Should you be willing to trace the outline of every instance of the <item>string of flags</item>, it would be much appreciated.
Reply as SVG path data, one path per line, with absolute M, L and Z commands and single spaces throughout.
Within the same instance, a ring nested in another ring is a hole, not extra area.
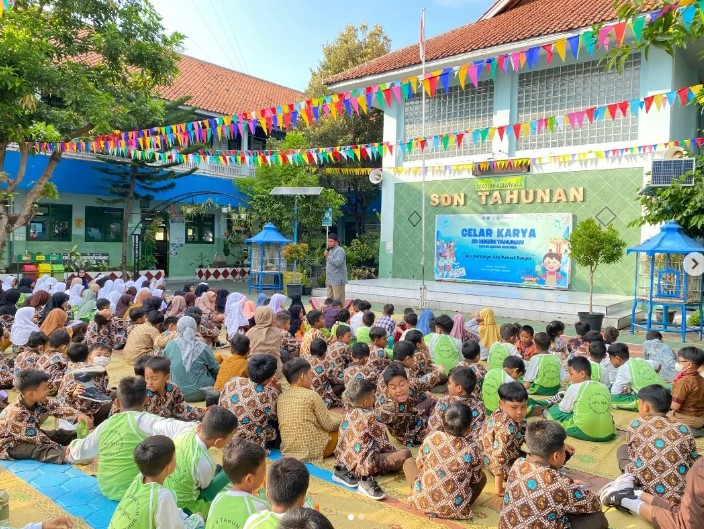
M 380 108 L 391 107 L 394 102 L 401 103 L 418 95 L 419 90 L 424 90 L 429 97 L 435 97 L 439 88 L 448 94 L 451 78 L 456 79 L 463 90 L 469 84 L 476 89 L 481 78 L 495 79 L 498 74 L 507 74 L 535 68 L 543 58 L 548 66 L 558 59 L 564 63 L 572 58 L 577 59 L 582 49 L 591 56 L 597 51 L 623 46 L 628 31 L 640 43 L 645 26 L 672 10 L 676 11 L 683 26 L 689 28 L 698 14 L 704 22 L 704 0 L 680 0 L 677 4 L 667 5 L 656 11 L 639 15 L 632 20 L 605 24 L 597 30 L 591 29 L 541 45 L 419 75 L 313 99 L 268 107 L 254 111 L 153 128 L 117 132 L 96 137 L 94 143 L 111 142 L 123 148 L 146 150 L 185 147 L 191 144 L 208 142 L 212 139 L 233 139 L 244 134 L 245 128 L 254 133 L 258 124 L 266 133 L 276 129 L 285 130 L 297 127 L 300 122 L 310 125 L 318 123 L 321 118 L 368 113 L 376 100 Z
M 61 152 L 74 153 L 106 153 L 110 155 L 155 162 L 202 163 L 221 165 L 245 165 L 252 167 L 279 165 L 319 165 L 333 163 L 363 161 L 373 161 L 394 153 L 394 148 L 399 149 L 402 156 L 407 155 L 416 150 L 445 151 L 450 148 L 461 147 L 463 143 L 479 144 L 497 139 L 502 140 L 506 137 L 517 139 L 533 134 L 552 133 L 566 128 L 573 129 L 604 121 L 608 118 L 612 120 L 661 110 L 667 107 L 683 107 L 695 98 L 704 86 L 699 84 L 645 97 L 577 110 L 563 115 L 550 116 L 507 125 L 486 127 L 456 132 L 444 133 L 405 139 L 398 142 L 382 142 L 356 145 L 288 150 L 221 150 L 209 149 L 190 154 L 182 154 L 176 149 L 165 152 L 132 148 L 125 140 L 57 143 L 36 142 L 29 145 L 37 152 L 50 153 L 57 149 Z

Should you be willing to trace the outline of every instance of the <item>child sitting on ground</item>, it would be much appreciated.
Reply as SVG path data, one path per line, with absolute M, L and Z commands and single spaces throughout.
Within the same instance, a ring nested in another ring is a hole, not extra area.
M 454 324 L 452 318 L 446 314 L 442 314 L 435 319 L 435 333 L 430 335 L 427 345 L 434 364 L 441 365 L 445 368 L 445 372 L 449 372 L 453 368 L 460 362 L 461 356 L 460 352 L 462 347 L 462 341 L 450 335 Z
M 206 523 L 206 529 L 220 529 L 224 527 L 237 528 L 242 527 L 250 515 L 257 512 L 268 510 L 269 506 L 263 499 L 253 495 L 262 485 L 266 472 L 266 451 L 260 444 L 240 437 L 235 437 L 226 445 L 223 455 L 223 472 L 232 484 L 230 488 L 219 493 L 214 499 L 211 504 Z
M 432 365 L 432 372 L 417 378 L 414 371 L 416 350 L 411 341 L 403 340 L 394 345 L 393 352 L 393 360 L 390 365 L 401 365 L 405 368 L 409 385 L 409 391 L 411 396 L 418 401 L 417 404 L 422 410 L 425 415 L 429 416 L 435 405 L 434 399 L 428 397 L 428 393 L 430 389 L 437 385 L 443 377 L 444 369 L 442 366 Z M 382 382 L 378 382 L 377 396 L 379 397 L 379 404 L 383 404 L 388 397 L 386 385 Z M 429 400 L 434 402 L 425 402 Z
M 568 340 L 567 346 L 570 357 L 579 356 L 586 356 L 588 351 L 588 345 L 585 343 L 583 338 L 585 334 L 591 330 L 590 324 L 579 321 L 574 324 L 576 335 L 576 337 Z
M 343 384 L 344 375 L 344 371 L 351 361 L 351 352 L 352 332 L 348 325 L 337 325 L 335 332 L 327 350 L 327 358 L 332 363 L 337 384 Z
M 218 372 L 214 386 L 214 390 L 222 391 L 227 382 L 236 377 L 247 377 L 247 356 L 250 350 L 250 340 L 245 334 L 236 334 L 229 340 L 230 346 L 231 356 L 223 361 L 220 365 L 220 369 Z
M 354 379 L 369 379 L 376 387 L 378 380 L 378 375 L 373 366 L 369 362 L 370 354 L 368 344 L 356 343 L 351 347 L 351 355 L 352 361 L 345 370 L 343 379 L 345 387 Z
M 685 424 L 667 416 L 672 400 L 670 392 L 662 386 L 652 385 L 640 390 L 638 394 L 639 401 L 638 408 L 639 417 L 631 422 L 627 432 L 628 442 L 617 449 L 617 456 L 619 467 L 622 471 L 631 475 L 631 489 L 635 486 L 649 494 L 657 496 L 674 503 L 679 503 L 684 492 L 686 474 L 697 458 L 696 442 Z
M 660 364 L 661 368 L 658 374 L 667 384 L 672 383 L 678 373 L 676 368 L 677 356 L 671 348 L 663 342 L 663 335 L 658 331 L 651 330 L 647 332 L 646 339 L 643 343 L 643 358 L 647 360 L 652 360 Z
M 605 356 L 599 363 L 602 369 L 606 371 L 609 381 L 606 385 L 610 388 L 615 381 L 617 370 L 611 362 L 608 355 L 608 349 L 600 332 L 596 331 L 589 331 L 584 335 L 583 339 L 588 348 L 591 347 L 591 343 L 600 343 L 604 346 Z M 602 374 L 602 380 L 605 380 Z
M 499 398 L 498 389 L 502 384 L 515 381 L 524 375 L 526 370 L 524 361 L 520 357 L 511 355 L 504 360 L 502 369 L 490 369 L 485 376 L 482 388 L 482 400 L 484 403 L 487 415 L 492 413 L 499 408 Z
M 178 385 L 170 381 L 171 360 L 167 357 L 159 356 L 154 356 L 149 358 L 144 367 L 144 377 L 147 384 L 147 396 L 146 411 L 155 415 L 166 418 L 173 418 L 188 421 L 202 420 L 205 411 L 201 408 L 193 407 L 187 404 Z
M 656 371 L 660 366 L 655 361 L 638 358 L 630 358 L 628 347 L 625 343 L 613 343 L 607 350 L 611 362 L 617 369 L 616 379 L 611 388 L 611 401 L 614 408 L 630 410 L 636 410 L 638 406 L 636 395 L 644 387 L 655 384 L 665 386 L 664 382 L 658 375 Z
M 282 517 L 277 529 L 334 529 L 333 525 L 327 517 L 314 509 L 306 507 L 300 507 L 289 511 Z
M 322 398 L 325 405 L 328 408 L 338 407 L 342 405 L 339 395 L 341 395 L 345 389 L 343 384 L 339 383 L 337 374 L 334 364 L 327 359 L 327 344 L 325 340 L 321 339 L 315 339 L 310 346 L 310 358 L 309 362 L 312 369 L 312 389 L 318 393 Z
M 518 352 L 526 362 L 530 360 L 530 359 L 537 351 L 534 341 L 534 328 L 529 325 L 524 325 L 520 328 L 519 335 L 519 339 L 515 344 Z
M 228 484 L 227 476 L 221 472 L 217 473 L 215 461 L 209 452 L 210 448 L 221 449 L 226 446 L 237 428 L 238 420 L 232 412 L 220 406 L 215 405 L 208 408 L 201 422 L 174 439 L 176 447 L 176 470 L 164 481 L 164 486 L 174 494 L 178 507 L 191 513 L 198 513 L 205 519 L 208 514 L 210 503 L 214 496 Z
M 370 328 L 369 335 L 369 343 L 370 359 L 369 364 L 376 370 L 377 374 L 381 374 L 385 368 L 389 365 L 389 356 L 391 356 L 391 351 L 386 348 L 388 340 L 386 330 L 380 327 L 375 327 Z M 364 342 L 358 340 L 358 343 L 366 343 Z
M 478 498 L 486 484 L 487 480 L 482 468 L 482 454 L 481 445 L 472 439 L 472 411 L 467 405 L 456 402 L 449 405 L 442 417 L 442 428 L 429 433 L 421 447 L 416 460 L 408 459 L 404 465 L 404 473 L 411 488 L 410 505 L 421 512 L 441 518 L 462 519 L 470 519 L 474 516 L 470 507 Z
M 520 356 L 515 345 L 518 339 L 520 328 L 517 324 L 510 323 L 506 323 L 501 325 L 499 332 L 500 334 L 500 341 L 495 343 L 490 346 L 487 364 L 489 369 L 502 368 L 504 359 L 510 356 Z
M 292 358 L 300 356 L 300 341 L 297 339 L 289 332 L 291 324 L 291 316 L 289 312 L 285 311 L 280 311 L 275 317 L 274 325 L 280 329 L 282 337 L 281 352 L 281 359 L 283 364 Z
M 495 477 L 495 495 L 504 496 L 504 483 L 511 467 L 516 460 L 524 455 L 521 449 L 525 435 L 528 398 L 527 390 L 519 382 L 513 381 L 501 385 L 498 389 L 499 399 L 499 409 L 486 420 L 481 433 L 484 450 L 484 464 Z
M 566 374 L 559 359 L 548 352 L 551 343 L 549 337 L 546 333 L 540 332 L 535 335 L 535 343 L 538 351 L 532 357 L 527 366 L 524 381 L 524 386 L 528 389 L 530 394 L 548 396 L 553 396 L 557 394 L 561 387 L 562 382 L 566 379 Z
M 357 330 L 363 325 L 362 319 L 365 311 L 371 310 L 371 304 L 365 300 L 355 299 L 351 305 L 350 316 L 350 326 L 355 336 L 355 338 L 357 334 Z
M 612 326 L 607 326 L 602 330 L 601 334 L 606 345 L 608 350 L 610 346 L 616 343 L 620 333 L 618 329 Z
M 474 372 L 476 379 L 476 383 L 473 392 L 473 394 L 476 398 L 481 399 L 482 393 L 482 387 L 484 379 L 487 373 L 487 369 L 480 362 L 481 347 L 480 344 L 474 341 L 467 341 L 462 344 L 462 351 L 463 360 L 458 366 L 467 367 Z
M 68 358 L 70 362 L 58 392 L 57 399 L 64 405 L 75 409 L 91 418 L 94 425 L 99 425 L 109 416 L 112 405 L 111 392 L 109 388 L 109 378 L 103 358 L 109 361 L 112 351 L 108 345 L 97 343 L 88 346 L 84 344 L 77 343 L 71 345 L 68 350 Z
M 132 456 L 137 445 L 150 436 L 162 434 L 172 438 L 192 428 L 192 424 L 174 419 L 165 419 L 144 411 L 147 394 L 146 382 L 140 377 L 123 377 L 118 384 L 116 403 L 121 412 L 110 416 L 85 438 L 73 441 L 68 450 L 70 463 L 87 463 L 99 455 L 97 480 L 101 493 L 108 498 L 116 501 L 122 498 L 139 471 Z
M 290 457 L 284 457 L 273 462 L 270 467 L 267 478 L 266 497 L 270 504 L 270 510 L 252 514 L 245 523 L 243 529 L 275 529 L 278 525 L 281 518 L 289 511 L 303 506 L 305 501 L 310 479 L 309 473 L 306 467 L 302 462 Z
M 166 436 L 156 435 L 143 440 L 134 450 L 133 460 L 140 473 L 134 478 L 122 497 L 112 517 L 108 529 L 127 529 L 131 528 L 150 529 L 192 529 L 205 527 L 203 519 L 199 514 L 188 516 L 178 508 L 173 493 L 163 486 L 166 479 L 174 472 L 176 465 L 174 442 Z
M 283 368 L 284 375 L 291 387 L 278 398 L 277 410 L 281 439 L 281 451 L 283 455 L 303 461 L 316 462 L 333 454 L 337 441 L 337 433 L 341 420 L 340 416 L 327 410 L 321 396 L 311 389 L 313 376 L 311 366 L 304 358 L 290 360 Z
M 44 353 L 49 344 L 49 339 L 46 334 L 40 331 L 34 331 L 30 334 L 24 350 L 14 358 L 13 375 L 17 376 L 20 371 L 28 369 L 36 369 L 36 362 L 40 356 Z
M 334 324 L 337 320 L 337 314 L 342 304 L 331 298 L 326 298 L 324 302 L 325 307 L 322 310 L 325 328 L 331 329 Z
M 370 333 L 372 326 L 374 326 L 375 318 L 375 314 L 370 310 L 366 310 L 362 316 L 362 325 L 357 329 L 356 334 L 356 342 L 370 344 L 371 340 Z
M 49 334 L 49 349 L 44 352 L 36 361 L 35 368 L 46 373 L 49 377 L 48 385 L 50 397 L 56 395 L 63 379 L 67 365 L 67 360 L 66 353 L 71 342 L 71 337 L 68 332 L 62 329 L 58 329 Z
M 416 329 L 412 329 L 411 331 L 405 334 L 404 340 L 408 341 L 414 344 L 416 351 L 414 358 L 414 376 L 421 377 L 433 371 L 434 368 L 428 347 L 425 343 L 422 332 Z
M 66 462 L 66 452 L 63 447 L 76 437 L 76 432 L 58 429 L 51 431 L 43 430 L 40 426 L 47 416 L 58 417 L 74 423 L 84 420 L 89 428 L 92 424 L 91 418 L 70 407 L 64 406 L 55 400 L 48 400 L 49 386 L 49 377 L 45 372 L 31 369 L 21 371 L 15 378 L 15 388 L 19 393 L 18 398 L 6 407 L 0 420 L 0 459 L 32 459 L 38 461 L 59 464 Z
M 413 330 L 416 330 L 418 322 L 418 315 L 411 309 L 404 309 L 403 321 L 402 325 L 404 329 L 399 336 L 397 341 L 407 339 L 407 333 Z
M 277 423 L 277 405 L 280 394 L 280 390 L 276 376 L 277 366 L 276 358 L 267 354 L 258 354 L 252 356 L 247 362 L 249 378 L 239 377 L 232 378 L 225 386 L 221 394 L 219 404 L 234 413 L 239 419 L 239 425 L 236 432 L 236 437 L 247 439 L 257 443 L 264 447 L 268 444 L 274 444 L 278 438 Z
M 341 308 L 338 312 L 337 317 L 337 321 L 333 325 L 331 329 L 331 337 L 336 337 L 336 330 L 338 326 L 343 325 L 350 327 L 350 311 L 345 308 Z M 352 339 L 354 339 L 354 334 L 352 331 Z
M 395 308 L 393 304 L 385 304 L 383 307 L 383 315 L 376 324 L 376 326 L 384 328 L 386 331 L 388 336 L 393 336 L 396 329 L 397 324 L 392 317 L 394 313 Z
M 376 388 L 371 381 L 363 379 L 352 379 L 346 390 L 348 407 L 343 421 L 339 429 L 338 441 L 335 453 L 337 461 L 333 474 L 333 480 L 353 488 L 358 486 L 360 492 L 376 500 L 384 499 L 386 495 L 374 478 L 381 475 L 400 471 L 405 461 L 412 456 L 409 449 L 397 450 L 390 444 L 386 430 L 377 420 L 374 408 L 374 396 Z
M 581 356 L 576 356 L 568 361 L 569 380 L 571 384 L 564 394 L 560 393 L 555 399 L 547 399 L 555 404 L 548 409 L 548 418 L 559 422 L 570 436 L 583 440 L 597 442 L 604 442 L 612 440 L 616 435 L 616 429 L 611 412 L 609 391 L 605 385 L 598 381 L 592 380 L 591 375 L 592 363 L 587 359 Z
M 88 325 L 86 333 L 86 343 L 89 345 L 96 343 L 106 343 L 112 348 L 118 348 L 124 346 L 127 338 L 125 330 L 125 322 L 120 318 L 114 317 L 111 309 L 111 305 L 109 299 L 97 299 L 96 304 L 97 312 L 90 323 Z
M 319 310 L 312 310 L 306 314 L 306 319 L 311 328 L 304 334 L 300 347 L 300 352 L 301 358 L 308 359 L 310 356 L 310 345 L 312 341 L 318 338 L 326 340 L 326 337 L 321 330 L 324 326 L 324 322 L 322 314 Z
M 526 443 L 530 454 L 515 462 L 509 473 L 505 497 L 498 524 L 498 529 L 512 529 L 538 526 L 542 529 L 561 529 L 565 527 L 597 529 L 607 529 L 609 523 L 602 511 L 598 496 L 586 488 L 584 484 L 575 481 L 560 471 L 571 452 L 565 443 L 566 435 L 560 424 L 544 420 L 538 420 L 528 424 L 526 435 Z
M 604 364 L 604 360 L 610 364 L 605 345 L 602 341 L 595 341 L 588 344 L 589 360 L 591 367 L 591 380 L 600 382 L 608 388 L 611 386 L 609 375 L 609 371 Z
M 546 332 L 550 338 L 551 342 L 548 352 L 553 353 L 556 355 L 563 365 L 566 365 L 568 358 L 567 344 L 563 337 L 565 329 L 564 322 L 557 320 L 553 320 L 546 327 Z
M 704 378 L 700 376 L 698 370 L 704 363 L 704 351 L 698 348 L 689 346 L 678 349 L 678 367 L 680 373 L 672 384 L 672 414 L 674 418 L 693 429 L 696 437 L 704 435 L 702 429 L 704 425 Z
M 431 431 L 442 428 L 442 420 L 443 415 L 450 405 L 457 402 L 464 404 L 470 408 L 472 415 L 472 422 L 470 430 L 470 434 L 475 434 L 480 431 L 484 423 L 486 415 L 485 407 L 482 401 L 475 396 L 474 390 L 476 386 L 476 376 L 472 368 L 458 366 L 450 371 L 448 379 L 448 394 L 440 398 L 432 412 L 428 422 L 428 430 Z

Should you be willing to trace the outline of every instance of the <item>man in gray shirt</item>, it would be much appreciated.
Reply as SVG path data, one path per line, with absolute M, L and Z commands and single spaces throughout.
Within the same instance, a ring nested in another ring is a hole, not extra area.
M 327 243 L 328 249 L 323 253 L 326 258 L 326 276 L 327 296 L 340 301 L 344 307 L 345 299 L 345 285 L 348 281 L 347 275 L 346 256 L 345 250 L 339 244 L 339 240 L 337 234 L 333 233 L 328 236 Z

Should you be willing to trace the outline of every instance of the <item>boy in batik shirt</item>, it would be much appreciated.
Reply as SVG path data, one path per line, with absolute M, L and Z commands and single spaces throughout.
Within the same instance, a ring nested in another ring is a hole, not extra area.
M 49 396 L 55 396 L 63 379 L 67 365 L 66 352 L 71 342 L 71 337 L 64 329 L 56 329 L 49 337 L 49 350 L 44 352 L 36 361 L 35 368 L 45 372 L 49 377 Z
M 383 499 L 385 494 L 373 477 L 400 471 L 405 461 L 412 456 L 409 449 L 396 450 L 389 441 L 386 429 L 377 419 L 373 406 L 376 386 L 370 381 L 365 379 L 353 379 L 346 390 L 348 407 L 345 417 L 339 428 L 338 441 L 335 453 L 338 462 L 333 473 L 333 480 L 351 487 L 359 486 L 360 491 L 375 500 Z
M 480 362 L 481 347 L 478 342 L 472 341 L 467 341 L 462 344 L 461 352 L 463 359 L 458 365 L 459 366 L 467 367 L 474 372 L 476 379 L 476 384 L 473 391 L 473 395 L 478 399 L 482 399 L 482 390 L 484 378 L 486 376 L 487 370 Z
M 321 339 L 314 339 L 310 346 L 310 357 L 309 362 L 311 366 L 313 378 L 312 389 L 318 393 L 322 398 L 324 403 L 327 408 L 338 407 L 342 405 L 339 395 L 344 391 L 344 385 L 338 384 L 337 375 L 333 364 L 326 358 L 327 346 L 326 340 Z
M 110 301 L 106 299 L 99 299 L 96 303 L 97 312 L 88 326 L 86 334 L 86 341 L 88 345 L 96 343 L 104 343 L 110 345 L 110 347 L 115 348 L 126 343 L 127 337 L 125 321 L 119 318 L 113 316 L 110 306 Z
M 688 427 L 675 419 L 667 416 L 672 400 L 669 390 L 659 385 L 651 385 L 640 390 L 638 394 L 638 410 L 640 417 L 631 422 L 628 431 L 628 442 L 617 450 L 617 456 L 621 470 L 633 475 L 635 479 L 635 486 L 647 493 L 657 496 L 674 503 L 679 503 L 684 492 L 686 475 L 697 458 L 697 453 L 695 441 Z
M 338 325 L 335 330 L 335 334 L 328 347 L 326 357 L 332 363 L 336 378 L 338 384 L 343 384 L 345 370 L 351 362 L 351 350 L 352 332 L 349 326 L 345 325 Z
M 187 421 L 193 421 L 202 420 L 205 409 L 194 407 L 187 404 L 179 387 L 170 380 L 170 359 L 162 356 L 152 356 L 146 363 L 144 367 L 145 373 L 144 377 L 147 383 L 147 400 L 145 411 L 164 418 L 172 418 Z
M 274 325 L 280 329 L 282 336 L 281 355 L 281 359 L 284 363 L 291 359 L 300 355 L 300 341 L 291 335 L 289 331 L 291 319 L 291 314 L 285 311 L 281 311 L 276 315 Z
M 442 428 L 428 434 L 420 449 L 416 460 L 410 459 L 404 464 L 404 472 L 411 488 L 410 506 L 422 512 L 441 518 L 462 519 L 470 519 L 474 516 L 470 506 L 478 499 L 488 480 L 482 469 L 481 446 L 472 439 L 472 410 L 464 404 L 456 402 L 449 405 L 442 417 Z
M 429 397 L 427 393 L 431 388 L 438 384 L 443 375 L 443 366 L 432 366 L 433 370 L 429 373 L 420 377 L 416 377 L 414 372 L 416 349 L 412 342 L 403 340 L 395 344 L 393 350 L 393 360 L 390 365 L 400 365 L 405 369 L 411 393 L 418 402 L 422 404 L 422 410 L 425 416 L 429 417 L 430 413 L 434 407 L 436 402 L 433 398 Z M 387 385 L 381 379 L 378 383 L 377 391 L 378 403 L 381 405 L 389 398 Z
M 225 385 L 221 394 L 219 404 L 234 413 L 238 418 L 238 426 L 234 436 L 250 440 L 259 444 L 264 448 L 268 446 L 278 448 L 279 435 L 277 429 L 277 405 L 280 393 L 276 376 L 277 366 L 277 361 L 274 356 L 267 354 L 256 354 L 248 359 L 247 366 L 248 378 L 242 377 L 233 378 Z
M 510 529 L 536 527 L 543 529 L 563 529 L 567 527 L 580 527 L 592 529 L 607 529 L 609 524 L 602 511 L 600 499 L 585 486 L 562 473 L 561 469 L 570 453 L 565 443 L 566 433 L 560 424 L 551 421 L 537 420 L 527 425 L 526 441 L 530 454 L 524 459 L 518 459 L 509 471 L 504 502 L 499 519 L 498 529 Z
M 432 412 L 428 422 L 428 430 L 431 431 L 442 429 L 443 421 L 443 415 L 451 404 L 456 403 L 461 403 L 467 406 L 471 411 L 472 419 L 469 431 L 470 437 L 479 434 L 485 421 L 486 416 L 484 403 L 479 399 L 474 396 L 474 389 L 476 385 L 476 377 L 474 372 L 468 367 L 458 366 L 450 371 L 448 382 L 448 394 L 440 398 Z
M 428 347 L 425 343 L 422 332 L 416 329 L 412 329 L 405 333 L 405 337 L 401 339 L 409 341 L 415 345 L 416 351 L 414 358 L 414 365 L 413 374 L 417 377 L 421 377 L 433 371 L 434 368 Z
M 49 339 L 46 334 L 40 331 L 33 331 L 29 336 L 28 340 L 22 352 L 17 355 L 14 360 L 13 373 L 16 376 L 21 371 L 27 369 L 35 369 L 37 360 L 45 351 L 49 343 Z
M 326 336 L 321 330 L 324 326 L 324 319 L 321 311 L 317 310 L 312 310 L 306 314 L 306 319 L 311 328 L 304 334 L 304 335 L 301 341 L 300 350 L 300 356 L 306 360 L 310 360 L 310 346 L 313 340 L 318 339 L 326 340 Z
M 386 348 L 388 343 L 388 336 L 385 329 L 378 327 L 371 327 L 369 331 L 369 344 L 370 358 L 369 362 L 370 366 L 374 368 L 379 376 L 390 363 L 388 351 Z
M 377 386 L 378 375 L 375 369 L 369 363 L 370 354 L 368 344 L 356 343 L 351 349 L 351 355 L 352 361 L 345 370 L 343 377 L 344 385 L 347 386 L 355 378 L 371 380 Z

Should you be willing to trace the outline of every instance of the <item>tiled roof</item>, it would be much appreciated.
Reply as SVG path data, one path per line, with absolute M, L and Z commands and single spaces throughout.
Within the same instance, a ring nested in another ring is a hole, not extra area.
M 617 19 L 612 0 L 525 0 L 514 7 L 504 11 L 494 17 L 465 25 L 435 37 L 426 40 L 426 62 L 430 62 L 488 48 L 499 45 L 514 43 L 523 40 L 583 28 L 595 23 Z M 416 44 L 390 53 L 324 80 L 328 85 L 392 71 L 420 64 L 418 44 Z M 658 3 L 654 0 L 647 0 L 643 9 L 652 8 Z
M 172 101 L 186 95 L 192 96 L 187 104 L 196 108 L 219 114 L 233 114 L 253 111 L 273 106 L 301 101 L 305 99 L 304 94 L 296 90 L 181 54 L 179 65 L 179 74 L 171 86 L 159 88 L 159 92 L 164 99 Z

